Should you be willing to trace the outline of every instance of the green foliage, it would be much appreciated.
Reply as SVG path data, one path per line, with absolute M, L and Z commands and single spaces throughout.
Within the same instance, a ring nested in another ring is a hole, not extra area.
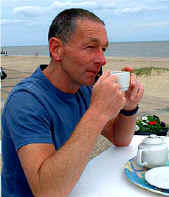
M 169 68 L 155 67 L 144 67 L 142 68 L 134 69 L 134 73 L 138 76 L 144 75 L 148 76 L 151 75 L 152 71 L 161 72 L 165 72 L 169 71 Z
M 149 116 L 144 116 L 139 120 L 136 121 L 136 129 L 141 131 L 144 132 L 150 132 L 154 134 L 158 134 L 156 133 L 163 131 L 165 129 L 169 129 L 167 125 L 163 122 L 161 121 L 159 117 L 154 115 L 153 116 L 147 115 Z

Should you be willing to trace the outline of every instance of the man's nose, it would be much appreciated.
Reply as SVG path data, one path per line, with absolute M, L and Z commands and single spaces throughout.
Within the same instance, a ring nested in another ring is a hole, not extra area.
M 97 54 L 96 55 L 95 59 L 95 63 L 102 65 L 102 66 L 106 64 L 106 59 L 104 53 L 104 51 L 103 50 L 99 50 Z

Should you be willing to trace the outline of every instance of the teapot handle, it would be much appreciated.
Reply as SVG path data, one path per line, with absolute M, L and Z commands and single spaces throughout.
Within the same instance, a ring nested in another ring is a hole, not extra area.
M 149 163 L 146 162 L 143 162 L 142 159 L 142 151 L 143 153 L 144 149 L 138 149 L 137 158 L 136 156 L 136 161 L 137 165 L 144 167 L 145 166 Z

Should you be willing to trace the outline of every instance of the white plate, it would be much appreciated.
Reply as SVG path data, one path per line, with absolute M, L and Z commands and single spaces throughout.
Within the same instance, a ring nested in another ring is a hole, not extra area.
M 145 179 L 149 184 L 157 187 L 163 189 L 169 189 L 169 166 L 162 166 L 164 167 L 159 167 L 153 168 L 145 172 Z

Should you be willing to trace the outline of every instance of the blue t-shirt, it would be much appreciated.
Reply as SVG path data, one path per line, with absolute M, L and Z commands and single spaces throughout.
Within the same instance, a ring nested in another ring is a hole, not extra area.
M 37 69 L 31 76 L 25 79 L 13 88 L 6 102 L 2 115 L 2 159 L 3 161 L 1 179 L 2 197 L 31 197 L 33 196 L 26 179 L 17 154 L 18 149 L 25 145 L 35 143 L 43 143 L 54 144 L 57 151 L 70 137 L 75 127 L 89 106 L 91 94 L 91 87 L 82 86 L 77 93 L 73 94 L 65 93 L 54 87 L 48 79 L 43 75 L 42 70 L 48 65 L 40 65 Z

